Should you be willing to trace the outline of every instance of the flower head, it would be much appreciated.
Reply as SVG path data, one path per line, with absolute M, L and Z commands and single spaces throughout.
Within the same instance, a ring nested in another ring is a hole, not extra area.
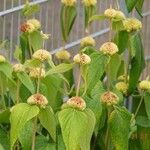
M 56 58 L 62 60 L 69 60 L 71 56 L 69 52 L 67 50 L 63 49 L 64 50 L 59 51 L 55 54 Z
M 47 50 L 42 49 L 38 50 L 35 52 L 34 51 L 33 58 L 38 60 L 42 62 L 46 60 L 50 60 L 52 56 L 51 55 Z
M 117 104 L 119 102 L 119 98 L 115 93 L 108 91 L 104 93 L 103 93 L 100 98 L 102 103 L 108 106 L 111 106 Z
M 25 70 L 24 66 L 21 64 L 15 64 L 13 67 L 13 71 L 16 73 L 20 72 L 24 72 Z
M 124 94 L 127 95 L 128 88 L 128 84 L 124 82 L 118 82 L 115 86 L 117 90 L 118 90 Z
M 6 58 L 4 56 L 0 55 L 0 63 L 6 62 Z
M 124 27 L 127 32 L 137 31 L 141 29 L 142 28 L 142 24 L 141 21 L 137 20 L 139 19 L 133 18 L 128 18 L 124 20 L 123 23 Z
M 48 101 L 46 97 L 41 94 L 35 94 L 31 95 L 27 100 L 27 103 L 31 105 L 37 105 L 43 107 L 45 107 L 48 103 Z
M 95 6 L 97 4 L 97 0 L 82 0 L 82 1 L 84 5 L 89 7 L 90 6 Z
M 139 83 L 139 88 L 142 90 L 150 90 L 150 81 L 144 80 Z
M 29 23 L 25 22 L 27 23 L 24 23 L 22 24 L 20 29 L 21 31 L 26 33 L 30 33 L 36 30 L 35 29 L 35 28 L 33 24 Z
M 118 48 L 116 44 L 112 42 L 108 42 L 104 43 L 100 48 L 100 51 L 104 54 L 113 55 L 118 52 Z
M 88 64 L 91 62 L 91 58 L 87 55 L 85 54 L 78 54 L 74 56 L 74 59 L 73 57 L 74 62 L 79 63 L 83 65 Z
M 80 44 L 82 48 L 83 47 L 90 46 L 95 46 L 95 40 L 90 36 L 88 36 L 82 39 Z
M 78 2 L 75 0 L 61 0 L 62 3 L 67 6 L 73 6 Z
M 29 71 L 29 76 L 33 78 L 40 78 L 38 77 L 43 78 L 45 77 L 45 71 L 42 67 L 42 69 L 37 67 L 38 68 L 30 68 Z
M 86 104 L 84 100 L 80 97 L 78 96 L 77 96 L 70 98 L 62 107 L 62 108 L 66 108 L 70 107 L 75 108 L 79 110 L 84 110 L 86 108 Z
M 118 21 L 126 19 L 125 18 L 125 16 L 123 12 L 118 10 L 116 10 L 116 14 L 113 19 L 114 21 Z
M 106 9 L 104 13 L 104 14 L 107 18 L 112 19 L 116 16 L 117 12 L 115 9 L 109 8 L 110 9 Z
M 41 23 L 36 19 L 29 19 L 28 21 L 27 19 L 27 24 L 32 24 L 34 27 L 36 31 L 38 29 L 41 28 Z
M 126 75 L 122 75 L 118 77 L 118 80 L 123 81 L 125 81 L 126 79 Z M 129 76 L 128 75 L 127 79 L 128 81 L 129 80 Z

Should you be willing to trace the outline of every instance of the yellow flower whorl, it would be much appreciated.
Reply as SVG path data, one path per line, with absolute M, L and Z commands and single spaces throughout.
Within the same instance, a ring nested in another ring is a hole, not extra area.
M 105 43 L 100 47 L 100 51 L 104 54 L 113 55 L 118 52 L 118 47 L 115 43 L 111 42 L 107 42 Z
M 139 83 L 139 88 L 142 90 L 150 90 L 150 81 L 144 80 Z
M 41 28 L 41 23 L 36 19 L 29 19 L 28 21 L 27 19 L 27 24 L 32 24 L 34 27 L 36 31 L 38 29 Z
M 75 0 L 61 0 L 62 3 L 67 6 L 73 6 L 78 2 Z
M 0 63 L 6 62 L 6 58 L 4 56 L 0 55 Z
M 25 70 L 24 66 L 21 64 L 15 64 L 13 67 L 13 71 L 16 73 L 20 72 L 24 72 Z
M 116 15 L 117 13 L 115 9 L 109 8 L 110 9 L 106 9 L 104 12 L 104 15 L 108 18 L 113 19 Z
M 36 68 L 30 68 L 29 71 L 29 76 L 32 78 L 38 78 L 39 77 L 39 73 L 40 75 L 40 78 L 44 78 L 46 74 L 44 69 L 43 68 L 40 70 L 41 69 L 38 67 Z M 41 70 L 41 74 L 40 73 L 40 72 Z
M 89 7 L 90 6 L 95 6 L 97 4 L 97 0 L 82 0 L 82 1 L 84 5 Z
M 141 21 L 137 20 L 139 19 L 133 18 L 128 18 L 124 20 L 123 23 L 124 27 L 127 32 L 137 31 L 141 29 L 142 28 L 142 24 Z
M 118 82 L 115 86 L 117 90 L 118 90 L 124 94 L 126 95 L 128 90 L 128 84 L 124 82 Z
M 84 38 L 83 37 L 80 43 L 81 47 L 91 46 L 95 46 L 95 42 L 94 38 L 90 37 L 92 36 L 88 36 Z
M 21 26 L 21 31 L 24 32 L 31 33 L 36 30 L 33 24 L 28 22 L 29 23 L 25 22 L 27 23 L 23 23 Z
M 57 59 L 64 60 L 69 60 L 71 56 L 69 52 L 68 51 L 64 49 L 65 50 L 58 51 L 55 55 Z

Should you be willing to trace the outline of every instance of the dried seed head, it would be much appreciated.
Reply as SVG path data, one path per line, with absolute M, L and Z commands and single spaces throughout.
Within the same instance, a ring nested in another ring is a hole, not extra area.
M 141 21 L 137 20 L 139 19 L 133 18 L 127 18 L 127 19 L 123 21 L 123 23 L 124 27 L 127 32 L 132 32 L 140 30 L 142 28 L 142 24 Z
M 6 58 L 4 56 L 0 55 L 0 63 L 6 62 Z
M 80 44 L 82 48 L 83 47 L 90 46 L 95 46 L 95 40 L 90 36 L 88 36 L 82 39 Z
M 116 44 L 112 42 L 108 42 L 104 43 L 100 48 L 100 51 L 104 54 L 113 55 L 118 52 L 118 48 Z
M 37 105 L 43 107 L 45 107 L 48 103 L 48 101 L 46 97 L 41 94 L 35 94 L 31 95 L 27 100 L 27 103 L 31 105 Z
M 43 78 L 45 77 L 45 70 L 42 68 L 43 69 L 39 68 L 30 68 L 29 72 L 29 76 L 32 78 L 40 78 L 38 77 Z M 41 73 L 41 74 L 40 75 L 40 73 Z
M 44 40 L 48 40 L 50 36 L 50 34 L 44 34 L 42 30 L 40 33 L 41 35 Z
M 41 49 L 37 50 L 35 53 L 34 51 L 33 58 L 38 60 L 42 62 L 47 60 L 51 60 L 52 56 L 51 55 L 48 51 L 43 49 Z
M 116 16 L 117 12 L 115 9 L 109 8 L 110 9 L 106 9 L 104 13 L 104 14 L 107 18 L 112 19 Z
M 79 110 L 84 110 L 86 108 L 86 104 L 84 100 L 80 97 L 78 96 L 77 96 L 70 98 L 62 107 L 62 108 L 66 108 L 70 107 L 75 108 Z
M 124 82 L 118 82 L 115 86 L 117 90 L 118 90 L 124 94 L 125 95 L 127 95 L 128 88 L 128 84 Z
M 83 4 L 88 7 L 91 6 L 95 6 L 97 4 L 97 0 L 82 0 Z
M 60 60 L 69 60 L 71 56 L 69 52 L 67 50 L 63 49 L 64 50 L 59 51 L 55 54 L 56 58 Z
M 13 67 L 13 71 L 16 73 L 20 72 L 24 72 L 25 70 L 24 66 L 21 64 L 15 64 Z
M 150 81 L 144 80 L 139 83 L 139 88 L 142 90 L 150 90 Z
M 116 10 L 116 14 L 113 19 L 117 21 L 124 20 L 125 18 L 125 16 L 123 12 L 118 10 Z
M 102 103 L 108 106 L 111 106 L 117 104 L 119 102 L 119 98 L 115 93 L 108 91 L 104 93 L 103 93 L 100 98 Z
M 38 29 L 41 28 L 41 23 L 36 19 L 29 19 L 28 21 L 27 19 L 27 24 L 32 24 L 34 27 L 36 31 Z
M 88 64 L 90 64 L 91 60 L 91 59 L 88 55 L 84 54 L 78 54 L 76 55 L 75 55 L 73 59 L 75 61 L 73 62 L 79 63 L 83 65 Z
M 73 6 L 78 2 L 75 0 L 61 0 L 62 3 L 67 6 Z
M 21 26 L 21 31 L 24 32 L 30 33 L 36 30 L 35 29 L 35 28 L 33 24 L 29 23 L 23 23 Z

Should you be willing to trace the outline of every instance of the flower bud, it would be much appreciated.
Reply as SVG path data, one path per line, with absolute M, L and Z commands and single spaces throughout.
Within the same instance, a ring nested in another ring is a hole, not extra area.
M 88 7 L 91 6 L 95 6 L 97 4 L 97 0 L 82 0 L 83 4 Z
M 73 6 L 78 2 L 75 0 L 61 0 L 62 3 L 67 6 Z
M 67 50 L 63 49 L 64 50 L 59 51 L 55 54 L 56 58 L 60 60 L 69 60 L 71 56 L 69 52 Z
M 124 27 L 127 32 L 132 32 L 140 30 L 142 28 L 142 24 L 141 21 L 137 20 L 139 19 L 133 18 L 127 18 L 127 19 L 123 21 L 123 23 Z
M 36 31 L 38 29 L 42 27 L 41 26 L 40 22 L 36 19 L 29 19 L 28 21 L 27 19 L 27 24 L 32 24 L 34 27 Z
M 13 67 L 13 71 L 16 73 L 20 72 L 24 72 L 25 70 L 24 66 L 21 64 L 15 64 Z
M 115 9 L 109 8 L 110 9 L 106 9 L 104 13 L 104 14 L 107 18 L 112 19 L 116 16 L 117 12 Z
M 88 36 L 82 39 L 80 44 L 82 48 L 83 47 L 90 46 L 95 46 L 95 40 L 90 36 Z
M 42 62 L 47 60 L 51 60 L 52 56 L 51 55 L 48 51 L 43 49 L 41 49 L 37 50 L 35 53 L 34 51 L 33 58 L 38 60 Z
M 64 105 L 63 103 L 62 109 L 65 108 L 66 108 L 70 107 L 75 108 L 79 110 L 84 110 L 86 108 L 86 104 L 84 100 L 80 97 L 78 96 L 77 96 L 70 98 Z
M 112 42 L 108 42 L 104 43 L 100 48 L 100 51 L 104 54 L 113 55 L 118 52 L 118 48 L 116 44 Z
M 125 81 L 126 79 L 126 75 L 122 75 L 118 77 L 118 80 L 123 81 Z M 129 77 L 128 75 L 127 80 L 128 81 L 129 81 Z
M 0 63 L 6 62 L 6 58 L 4 56 L 0 55 Z
M 35 29 L 35 28 L 33 24 L 29 23 L 23 23 L 21 26 L 21 31 L 24 32 L 30 33 L 36 30 Z
M 124 94 L 127 95 L 128 88 L 128 84 L 124 82 L 118 82 L 115 86 L 117 90 L 118 90 Z
M 119 102 L 119 98 L 115 93 L 108 91 L 104 93 L 103 93 L 100 98 L 102 103 L 106 105 L 107 106 L 111 106 L 117 104 Z
M 150 81 L 144 80 L 139 83 L 139 88 L 142 90 L 150 90 Z
M 31 78 L 40 78 L 38 77 L 43 78 L 45 77 L 45 70 L 42 68 L 43 69 L 39 68 L 30 68 L 29 75 Z M 41 74 L 40 75 L 40 73 L 41 73 Z
M 48 101 L 46 97 L 41 94 L 35 94 L 31 95 L 27 100 L 27 103 L 31 105 L 37 105 L 43 107 L 45 107 L 48 103 Z
M 88 55 L 84 54 L 79 54 L 75 55 L 73 59 L 75 61 L 73 62 L 79 63 L 83 65 L 90 64 L 91 60 L 91 59 Z

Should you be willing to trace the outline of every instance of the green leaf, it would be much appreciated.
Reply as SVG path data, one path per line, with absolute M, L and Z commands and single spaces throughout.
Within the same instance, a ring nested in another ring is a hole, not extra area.
M 135 6 L 137 2 L 137 0 L 125 0 L 126 2 L 127 8 L 129 13 L 130 12 L 131 12 Z
M 117 33 L 114 40 L 115 40 L 116 45 L 117 44 L 119 51 L 118 53 L 120 54 L 124 52 L 127 48 L 128 46 L 128 42 L 129 36 L 127 31 L 121 31 L 117 32 Z
M 25 103 L 21 103 L 16 105 L 12 108 L 10 119 L 11 124 L 10 137 L 11 148 L 13 148 L 14 143 L 15 143 L 22 131 L 26 123 L 33 118 L 38 115 L 39 111 L 39 108 L 36 106 L 35 105 L 31 106 Z
M 110 115 L 108 123 L 109 123 L 109 129 L 111 136 L 111 138 L 116 150 L 127 150 L 128 148 L 128 140 L 130 125 L 131 116 L 129 112 L 123 107 L 122 108 L 116 107 L 115 109 Z
M 47 129 L 47 130 L 51 136 L 54 141 L 56 141 L 56 123 L 55 116 L 51 107 L 49 106 L 44 109 L 41 109 L 38 117 L 39 117 L 40 122 L 45 129 Z
M 29 74 L 27 74 L 24 72 L 19 72 L 21 73 L 17 73 L 17 76 L 21 83 L 33 94 L 35 91 L 35 89 L 33 83 L 28 75 Z
M 37 51 L 37 50 L 41 49 L 43 42 L 42 35 L 41 37 L 40 31 L 35 31 L 33 32 L 28 35 L 29 37 L 30 43 L 32 47 L 33 51 Z
M 30 120 L 29 122 L 27 122 L 22 130 L 21 134 L 19 136 L 19 140 L 21 144 L 22 150 L 27 150 L 31 149 L 32 139 L 31 141 L 32 137 L 33 124 Z
M 60 20 L 61 24 L 61 30 L 63 38 L 64 41 L 67 42 L 68 38 L 72 28 L 75 21 L 76 15 L 77 17 L 77 12 L 75 7 L 74 6 L 70 7 L 68 6 L 62 5 L 61 10 Z
M 25 67 L 40 67 L 41 65 L 41 61 L 40 61 L 36 59 L 29 59 L 31 60 L 26 60 L 24 64 Z
M 120 55 L 116 54 L 112 56 L 109 62 L 107 67 L 110 81 L 112 82 L 116 80 L 118 71 L 121 64 L 121 60 Z
M 132 52 L 135 52 L 135 56 L 132 58 L 131 63 L 131 67 L 129 77 L 130 75 L 129 84 L 129 89 L 128 93 L 132 93 L 135 89 L 137 84 L 142 71 L 143 71 L 143 70 L 145 66 L 144 52 L 142 42 L 140 35 L 141 34 L 135 34 L 137 35 L 133 35 L 130 39 L 130 47 Z
M 145 92 L 144 94 L 144 98 L 145 108 L 149 121 L 150 119 L 150 93 L 149 92 Z
M 10 115 L 10 111 L 11 110 L 7 109 L 3 111 L 0 111 L 0 123 L 9 123 L 10 121 L 9 122 Z
M 18 62 L 22 62 L 22 52 L 20 47 L 18 46 L 17 45 L 14 53 L 14 57 Z
M 63 110 L 58 113 L 58 117 L 60 124 L 64 141 L 67 150 L 77 150 L 81 148 L 81 150 L 90 150 L 90 141 L 91 137 L 94 127 L 95 123 L 95 119 L 93 113 L 88 109 L 84 111 L 79 111 L 72 108 L 68 108 Z M 90 123 L 90 127 L 89 125 Z
M 136 7 L 135 7 L 138 13 L 141 17 L 143 17 L 142 14 L 142 10 L 144 2 L 144 0 L 138 0 L 136 4 Z
M 102 54 L 98 53 L 94 52 L 96 53 L 94 53 L 90 56 L 91 58 L 91 63 L 90 63 L 87 75 L 88 75 L 87 78 L 87 84 L 88 86 L 87 93 L 91 91 L 95 85 L 100 79 L 104 73 L 105 69 L 108 59 L 108 57 Z
M 122 19 L 121 21 L 113 21 L 112 24 L 112 29 L 115 31 L 120 31 L 124 30 L 124 27 Z
M 100 21 L 105 19 L 107 18 L 103 15 L 93 15 L 89 20 L 88 24 L 89 22 L 89 24 L 93 22 L 94 21 Z
M 86 29 L 89 23 L 90 18 L 94 15 L 95 15 L 96 11 L 96 7 L 94 6 L 85 6 L 84 9 L 85 15 L 84 13 L 85 17 L 85 27 Z
M 12 68 L 10 64 L 6 62 L 4 63 L 0 63 L 0 71 L 3 72 L 3 73 L 6 77 L 12 81 Z
M 9 136 L 7 132 L 0 128 L 0 147 L 1 145 L 0 149 L 0 150 L 9 150 L 10 148 L 9 140 Z M 4 148 L 2 149 L 1 148 L 2 146 Z
M 70 70 L 74 67 L 74 64 L 69 64 L 63 63 L 59 65 L 52 68 L 48 71 L 46 75 L 50 75 L 58 73 L 62 73 L 66 72 Z
M 143 116 L 139 115 L 141 116 L 137 116 L 136 119 L 136 124 L 142 127 L 148 128 L 149 126 L 150 128 L 150 121 L 147 117 Z

